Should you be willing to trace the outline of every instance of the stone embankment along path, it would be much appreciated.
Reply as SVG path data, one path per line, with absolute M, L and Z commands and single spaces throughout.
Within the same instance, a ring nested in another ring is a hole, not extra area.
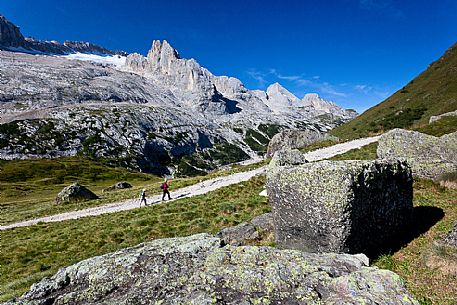
M 140 208 L 139 199 L 132 199 L 91 208 L 75 211 L 58 214 L 11 224 L 0 226 L 0 231 L 20 227 L 27 227 L 42 222 L 55 222 L 91 216 L 94 216 Z M 265 172 L 266 166 L 253 170 L 234 174 L 227 176 L 214 178 L 197 184 L 172 191 L 173 200 L 200 195 L 234 184 L 248 180 L 255 176 Z M 346 152 L 352 149 L 359 148 L 379 140 L 379 136 L 375 136 L 351 141 L 320 149 L 310 152 L 305 155 L 307 160 L 312 161 L 316 161 L 326 159 Z M 161 202 L 162 195 L 158 195 L 147 198 L 148 204 L 156 204 Z

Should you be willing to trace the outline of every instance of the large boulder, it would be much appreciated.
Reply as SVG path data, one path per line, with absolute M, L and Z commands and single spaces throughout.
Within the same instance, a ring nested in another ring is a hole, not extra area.
M 241 223 L 239 225 L 222 229 L 216 236 L 222 240 L 223 244 L 228 244 L 238 246 L 245 245 L 251 242 L 258 240 L 260 236 L 255 227 L 250 223 Z
M 104 192 L 107 192 L 117 190 L 123 189 L 132 188 L 132 185 L 129 183 L 125 181 L 121 181 L 123 182 L 118 182 L 109 187 L 105 189 L 104 188 Z
M 414 175 L 424 178 L 436 180 L 441 176 L 445 174 L 457 171 L 457 132 L 451 133 L 440 137 L 436 137 L 418 132 L 399 129 L 395 129 L 386 133 L 380 137 L 377 152 L 378 157 L 392 159 L 402 158 L 408 161 L 412 169 Z
M 309 129 L 307 130 L 296 130 L 288 129 L 290 130 L 285 130 L 273 136 L 268 145 L 266 157 L 273 157 L 274 153 L 279 150 L 284 149 L 298 149 L 302 148 L 319 141 L 327 140 L 331 140 L 338 141 L 338 138 L 318 131 Z
M 308 162 L 305 157 L 305 154 L 296 149 L 291 149 L 285 148 L 278 151 L 276 151 L 272 158 L 270 162 L 270 165 L 277 165 L 281 166 L 288 165 L 296 165 L 303 164 Z
M 251 220 L 251 224 L 258 230 L 264 232 L 273 232 L 274 230 L 274 226 L 272 213 L 267 213 L 259 215 Z
M 406 290 L 400 277 L 391 271 L 367 267 L 367 257 L 363 255 L 333 254 L 313 254 L 289 250 L 279 250 L 274 248 L 249 246 L 242 247 L 226 246 L 221 248 L 219 239 L 206 234 L 201 234 L 188 237 L 156 240 L 101 256 L 91 258 L 60 270 L 53 276 L 33 285 L 30 290 L 17 300 L 6 303 L 3 305 L 38 304 L 236 304 L 412 304 L 419 304 Z
M 266 213 L 255 217 L 249 222 L 245 222 L 235 226 L 222 229 L 216 236 L 221 239 L 222 243 L 237 246 L 249 245 L 255 242 L 256 244 L 260 243 L 264 244 L 273 242 L 274 227 L 272 213 Z
M 412 201 L 413 194 L 411 169 L 406 162 L 400 161 L 376 160 L 372 161 L 324 161 L 293 166 L 269 166 L 266 185 L 269 201 L 272 206 L 277 244 L 281 247 L 297 249 L 313 252 L 338 252 L 376 254 L 411 220 L 413 206 Z
M 98 196 L 85 187 L 76 183 L 73 184 L 66 187 L 57 195 L 56 199 L 56 203 L 58 204 L 62 204 L 74 202 L 90 200 L 99 198 Z

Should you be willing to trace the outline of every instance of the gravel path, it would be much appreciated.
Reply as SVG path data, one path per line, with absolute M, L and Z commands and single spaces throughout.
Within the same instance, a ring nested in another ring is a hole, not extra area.
M 30 226 L 42 222 L 55 222 L 79 218 L 123 211 L 140 208 L 139 199 L 132 199 L 101 206 L 44 217 L 6 225 L 0 227 L 0 231 L 13 228 Z M 210 179 L 194 185 L 171 191 L 172 201 L 179 199 L 200 195 L 234 184 L 251 179 L 253 177 L 265 173 L 266 166 L 253 170 L 234 174 L 227 176 Z M 329 158 L 355 148 L 358 148 L 374 142 L 378 141 L 379 136 L 374 137 L 365 138 L 339 144 L 307 153 L 305 158 L 310 161 L 316 161 Z M 147 198 L 148 204 L 156 204 L 161 203 L 161 195 L 157 195 Z
M 369 137 L 355 140 L 347 142 L 316 150 L 306 153 L 305 156 L 306 160 L 310 161 L 317 161 L 325 159 L 330 158 L 337 155 L 342 154 L 350 150 L 364 146 L 370 144 L 379 140 L 380 136 L 375 136 L 373 137 Z

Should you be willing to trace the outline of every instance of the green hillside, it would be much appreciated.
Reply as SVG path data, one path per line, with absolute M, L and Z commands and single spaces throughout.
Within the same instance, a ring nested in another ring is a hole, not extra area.
M 381 103 L 369 109 L 355 119 L 347 123 L 332 130 L 331 134 L 335 135 L 343 139 L 352 139 L 377 134 L 395 128 L 404 128 L 409 129 L 422 127 L 427 124 L 430 116 L 457 110 L 457 44 L 455 44 L 447 50 L 443 56 L 433 63 L 423 72 L 417 77 L 390 97 Z

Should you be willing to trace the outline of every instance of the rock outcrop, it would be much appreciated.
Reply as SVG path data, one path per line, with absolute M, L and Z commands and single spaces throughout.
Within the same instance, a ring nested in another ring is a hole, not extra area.
M 440 176 L 457 171 L 457 132 L 452 133 L 437 137 L 417 132 L 400 129 L 395 129 L 386 133 L 381 136 L 377 150 L 377 154 L 379 158 L 385 158 L 392 159 L 401 158 L 407 160 L 411 167 L 414 175 L 424 178 L 437 180 Z
M 274 227 L 272 215 L 271 213 L 265 213 L 254 218 L 249 222 L 242 223 L 235 226 L 222 229 L 216 236 L 221 239 L 223 244 L 229 244 L 235 246 L 239 246 L 248 245 L 263 240 L 265 244 L 273 241 L 271 237 L 274 232 Z
M 132 188 L 132 185 L 129 183 L 125 181 L 120 182 L 116 183 L 115 184 L 103 190 L 106 192 L 122 189 Z
M 337 116 L 345 116 L 347 115 L 353 118 L 357 117 L 357 111 L 350 109 L 343 109 L 339 106 L 334 103 L 321 98 L 318 94 L 314 93 L 308 93 L 303 97 L 302 102 L 305 106 L 305 107 L 309 107 L 317 111 L 321 111 L 323 113 L 328 113 Z
M 327 140 L 338 141 L 338 138 L 325 133 L 319 132 L 321 131 L 311 129 L 303 130 L 291 129 L 287 129 L 289 130 L 284 130 L 277 134 L 273 136 L 268 145 L 266 157 L 272 157 L 276 151 L 283 149 L 298 149 L 303 148 L 307 146 L 316 142 Z
M 445 113 L 435 116 L 431 116 L 429 120 L 429 124 L 433 123 L 434 122 L 439 120 L 444 117 L 452 117 L 457 116 L 457 110 L 455 111 Z
M 19 28 L 12 23 L 4 17 L 5 16 L 0 15 L 0 46 L 7 47 L 12 47 L 16 48 L 25 46 L 25 40 L 20 31 Z
M 323 99 L 317 93 L 307 93 L 301 100 L 281 85 L 278 83 L 274 83 L 267 88 L 265 97 L 260 96 L 273 112 L 278 114 L 298 111 L 302 113 L 310 112 L 316 115 L 327 114 L 337 117 L 342 117 L 353 118 L 357 116 L 357 113 L 353 110 L 343 109 L 334 103 Z
M 305 157 L 305 154 L 296 149 L 281 149 L 276 152 L 270 162 L 270 166 L 281 166 L 290 165 L 288 166 L 296 165 L 300 165 L 308 162 Z
M 33 285 L 30 290 L 17 300 L 6 303 L 3 305 L 42 304 L 232 304 L 399 304 L 405 305 L 419 304 L 406 290 L 402 281 L 396 274 L 390 271 L 367 267 L 368 259 L 365 255 L 331 254 L 312 254 L 288 250 L 280 250 L 268 247 L 246 247 L 220 246 L 221 241 L 217 238 L 204 234 L 189 237 L 157 240 L 101 256 L 88 259 L 71 266 L 61 269 L 53 276 Z
M 272 213 L 267 213 L 259 215 L 251 220 L 251 224 L 259 231 L 262 233 L 263 232 L 269 232 L 273 233 L 274 231 L 274 225 Z
M 250 242 L 254 242 L 260 238 L 260 236 L 255 227 L 250 223 L 243 223 L 236 226 L 225 228 L 219 232 L 216 236 L 221 239 L 224 245 L 228 244 L 236 246 L 246 245 Z
M 413 194 L 411 170 L 406 162 L 396 161 L 376 160 L 374 161 L 324 161 L 294 166 L 280 166 L 273 164 L 268 169 L 266 186 L 270 204 L 272 205 L 277 244 L 282 247 L 314 252 L 335 252 L 377 254 L 408 224 L 412 215 L 412 198 Z
M 59 193 L 56 198 L 56 204 L 62 204 L 75 202 L 82 201 L 90 200 L 94 199 L 98 199 L 98 196 L 84 186 L 77 184 L 79 183 L 75 183 L 66 187 L 60 192 Z

